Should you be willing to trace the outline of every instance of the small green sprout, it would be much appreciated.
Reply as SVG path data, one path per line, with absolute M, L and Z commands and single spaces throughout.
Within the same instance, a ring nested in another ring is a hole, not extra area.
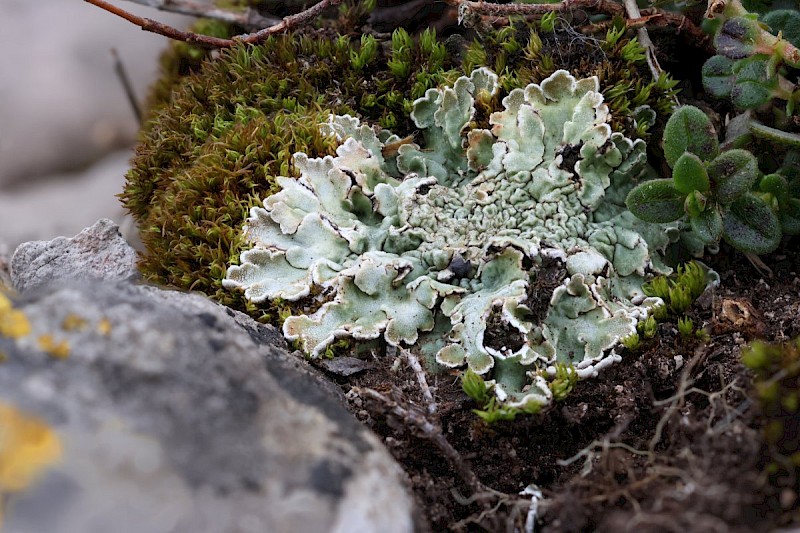
M 643 290 L 647 296 L 657 297 L 662 299 L 669 310 L 680 315 L 690 308 L 692 304 L 704 291 L 707 285 L 705 272 L 702 266 L 694 260 L 678 267 L 676 275 L 671 279 L 667 276 L 657 276 L 643 285 Z M 666 316 L 663 310 L 654 310 L 655 320 L 663 320 Z
M 326 359 L 333 359 L 336 355 L 341 353 L 352 346 L 352 342 L 348 339 L 340 339 L 326 347 L 325 351 L 323 352 L 322 357 Z
M 472 369 L 468 369 L 461 377 L 462 385 L 462 390 L 472 399 L 481 406 L 489 404 L 490 398 L 487 392 L 485 381 L 476 373 Z
M 670 284 L 667 276 L 657 276 L 643 285 L 643 290 L 647 296 L 656 297 L 660 298 L 666 302 L 669 302 Z
M 541 409 L 541 405 L 530 403 L 523 408 L 507 406 L 500 403 L 495 397 L 488 394 L 485 380 L 469 368 L 461 377 L 462 390 L 482 408 L 473 410 L 473 412 L 489 425 L 497 422 L 514 420 L 518 414 L 535 414 Z M 566 373 L 562 373 L 559 388 L 565 397 L 574 385 L 570 380 L 577 380 L 577 374 L 573 369 L 571 374 L 568 369 Z
M 658 306 L 650 316 L 637 324 L 637 329 L 642 336 L 646 339 L 653 339 L 657 331 L 658 326 L 657 321 L 657 311 L 662 309 L 666 310 L 665 306 Z
M 605 40 L 605 44 L 609 47 L 613 47 L 626 32 L 626 28 L 623 24 L 618 25 L 612 24 L 612 26 L 608 29 Z
M 627 61 L 632 62 L 643 61 L 646 59 L 645 50 L 640 44 L 636 38 L 633 38 L 621 48 L 621 56 Z
M 652 316 L 655 322 L 662 322 L 666 320 L 668 316 L 668 308 L 664 305 L 659 305 L 654 308 Z
M 693 336 L 694 328 L 694 322 L 689 316 L 678 318 L 678 331 L 680 336 L 685 340 L 689 339 Z
M 543 32 L 551 33 L 555 31 L 555 24 L 557 16 L 557 11 L 552 11 L 542 16 L 540 20 L 540 26 Z
M 364 35 L 361 39 L 361 45 L 359 50 L 351 50 L 350 55 L 350 61 L 353 68 L 358 71 L 362 70 L 377 57 L 378 44 L 375 38 L 370 35 Z
M 632 352 L 636 352 L 641 346 L 641 342 L 639 333 L 634 333 L 629 335 L 621 340 L 622 345 L 628 350 Z
M 686 312 L 691 307 L 693 300 L 691 290 L 687 285 L 677 284 L 670 289 L 669 299 L 670 299 L 669 308 L 676 314 L 681 314 Z
M 682 285 L 687 287 L 690 293 L 692 300 L 695 300 L 701 296 L 707 287 L 706 274 L 701 265 L 695 261 L 691 261 L 677 267 L 678 274 L 677 279 L 677 284 Z
M 493 424 L 500 421 L 511 421 L 515 419 L 517 415 L 525 411 L 518 408 L 499 405 L 495 397 L 492 397 L 490 401 L 485 405 L 483 410 L 474 409 L 473 412 L 488 424 Z
M 578 376 L 577 372 L 572 364 L 556 363 L 556 373 L 555 377 L 548 385 L 553 395 L 553 399 L 558 402 L 564 400 L 572 391 L 578 380 Z

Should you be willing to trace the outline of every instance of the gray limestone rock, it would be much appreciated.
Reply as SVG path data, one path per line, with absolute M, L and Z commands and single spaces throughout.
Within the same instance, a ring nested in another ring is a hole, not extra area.
M 123 279 L 136 275 L 136 252 L 120 235 L 118 226 L 110 220 L 102 219 L 72 238 L 59 237 L 49 241 L 34 241 L 21 244 L 12 255 L 10 267 L 12 284 L 17 291 L 25 291 L 56 280 L 77 279 L 101 279 L 110 280 Z
M 23 294 L 12 309 L 23 312 L 31 330 L 0 337 L 0 420 L 11 433 L 11 446 L 0 446 L 0 465 L 5 454 L 38 474 L 21 487 L 0 474 L 0 501 L 5 501 L 4 531 L 19 533 L 164 532 L 385 533 L 414 531 L 414 511 L 403 473 L 376 437 L 345 411 L 340 390 L 317 375 L 301 360 L 289 356 L 277 331 L 201 296 L 137 285 L 127 281 L 106 282 L 45 284 Z M 11 312 L 0 304 L 0 315 Z

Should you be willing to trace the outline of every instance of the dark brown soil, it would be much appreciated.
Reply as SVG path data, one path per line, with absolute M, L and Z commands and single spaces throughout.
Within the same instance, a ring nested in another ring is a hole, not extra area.
M 567 399 L 536 415 L 521 415 L 514 420 L 488 425 L 471 412 L 477 406 L 463 393 L 455 373 L 428 376 L 438 410 L 430 416 L 415 375 L 402 358 L 376 357 L 374 368 L 347 378 L 335 377 L 347 392 L 353 387 L 370 388 L 382 394 L 386 402 L 350 393 L 352 411 L 380 435 L 397 460 L 406 468 L 428 531 L 523 531 L 531 497 L 518 495 L 528 484 L 535 484 L 544 493 L 538 508 L 536 531 L 577 531 L 718 532 L 763 531 L 799 523 L 797 484 L 776 490 L 764 472 L 763 421 L 752 388 L 752 375 L 740 362 L 742 346 L 756 338 L 779 342 L 800 335 L 800 254 L 796 238 L 763 260 L 773 271 L 773 277 L 764 276 L 740 254 L 725 248 L 705 261 L 721 275 L 721 287 L 697 301 L 688 314 L 711 334 L 707 340 L 682 340 L 673 317 L 660 325 L 656 339 L 645 341 L 637 353 L 625 353 L 622 362 L 601 373 L 600 377 L 579 382 Z M 461 457 L 449 458 L 434 432 L 421 430 L 419 420 L 430 421 Z M 395 407 L 408 411 L 404 417 Z

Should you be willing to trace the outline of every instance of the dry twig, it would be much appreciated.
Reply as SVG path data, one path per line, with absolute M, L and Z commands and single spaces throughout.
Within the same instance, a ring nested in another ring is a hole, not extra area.
M 409 350 L 405 349 L 402 350 L 402 354 L 408 362 L 414 372 L 421 390 L 422 394 L 427 406 L 428 415 L 433 415 L 437 412 L 437 407 L 429 386 L 427 382 L 426 375 L 417 357 Z
M 143 114 L 135 94 L 131 81 L 116 49 L 112 47 L 111 52 L 114 62 L 114 69 L 122 85 L 130 105 L 139 125 L 141 126 L 143 121 Z
M 225 48 L 233 46 L 238 43 L 257 44 L 263 41 L 271 35 L 288 31 L 306 24 L 316 18 L 327 8 L 340 4 L 342 0 L 323 0 L 311 7 L 299 13 L 285 17 L 278 23 L 253 33 L 237 36 L 231 39 L 223 39 L 184 31 L 148 18 L 140 17 L 122 9 L 104 0 L 83 0 L 89 3 L 118 16 L 138 26 L 143 30 L 162 35 L 172 39 L 196 44 L 213 48 Z
M 638 39 L 640 44 L 645 50 L 645 57 L 654 80 L 658 80 L 664 72 L 658 62 L 656 55 L 655 47 L 649 36 L 646 26 L 643 25 L 636 29 Z M 642 18 L 636 0 L 624 0 L 624 5 L 629 19 L 637 20 Z

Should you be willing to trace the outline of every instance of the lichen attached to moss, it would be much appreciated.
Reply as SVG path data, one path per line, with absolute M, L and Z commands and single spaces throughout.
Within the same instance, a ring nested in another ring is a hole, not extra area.
M 202 61 L 188 49 L 175 50 L 165 61 L 166 76 L 153 94 L 153 105 L 121 200 L 136 220 L 145 249 L 139 267 L 148 281 L 203 292 L 221 303 L 246 312 L 258 319 L 278 324 L 286 310 L 273 306 L 257 306 L 220 286 L 227 266 L 238 258 L 244 244 L 237 230 L 252 206 L 279 189 L 276 176 L 299 176 L 291 158 L 296 151 L 306 153 L 310 158 L 334 154 L 338 143 L 331 137 L 320 134 L 318 126 L 330 114 L 353 116 L 395 132 L 401 139 L 382 148 L 390 155 L 420 136 L 410 115 L 415 101 L 429 89 L 454 82 L 459 75 L 486 64 L 498 73 L 500 87 L 493 98 L 476 100 L 475 127 L 487 129 L 490 114 L 501 108 L 500 101 L 513 89 L 540 82 L 560 67 L 572 70 L 582 76 L 598 75 L 601 90 L 610 93 L 611 128 L 632 136 L 645 134 L 652 121 L 652 110 L 668 107 L 667 89 L 632 83 L 639 73 L 648 78 L 644 62 L 621 52 L 633 42 L 617 30 L 606 40 L 582 38 L 580 48 L 567 27 L 544 31 L 532 23 L 516 22 L 513 27 L 485 32 L 471 42 L 455 35 L 442 42 L 432 30 L 413 36 L 398 28 L 386 42 L 360 33 L 363 8 L 350 6 L 334 22 L 328 21 L 323 27 L 275 37 L 258 46 L 239 46 Z M 294 308 L 310 306 L 312 302 L 290 302 Z
M 422 144 L 403 143 L 389 156 L 383 148 L 401 140 L 384 129 L 371 128 L 352 116 L 332 116 L 323 129 L 340 142 L 335 157 L 311 158 L 301 152 L 294 156 L 301 178 L 279 177 L 280 190 L 252 209 L 243 234 L 250 247 L 228 271 L 223 285 L 239 289 L 253 303 L 307 298 L 315 287 L 327 300 L 315 311 L 286 318 L 283 333 L 316 357 L 337 338 L 372 339 L 381 337 L 393 345 L 419 345 L 423 353 L 431 353 L 440 365 L 456 367 L 466 364 L 479 375 L 492 374 L 498 399 L 518 408 L 548 402 L 551 394 L 540 373 L 557 362 L 574 364 L 580 376 L 588 376 L 618 358 L 612 350 L 660 300 L 646 297 L 641 288 L 648 273 L 669 271 L 659 256 L 670 242 L 670 228 L 640 222 L 626 210 L 622 200 L 645 163 L 645 143 L 611 131 L 608 112 L 595 77 L 578 80 L 562 69 L 539 83 L 513 90 L 502 100 L 503 109 L 489 116 L 490 129 L 471 128 L 477 107 L 498 92 L 498 75 L 484 67 L 446 87 L 429 90 L 414 103 L 411 117 L 424 136 Z M 536 280 L 550 276 L 555 269 L 559 274 L 550 294 Z

